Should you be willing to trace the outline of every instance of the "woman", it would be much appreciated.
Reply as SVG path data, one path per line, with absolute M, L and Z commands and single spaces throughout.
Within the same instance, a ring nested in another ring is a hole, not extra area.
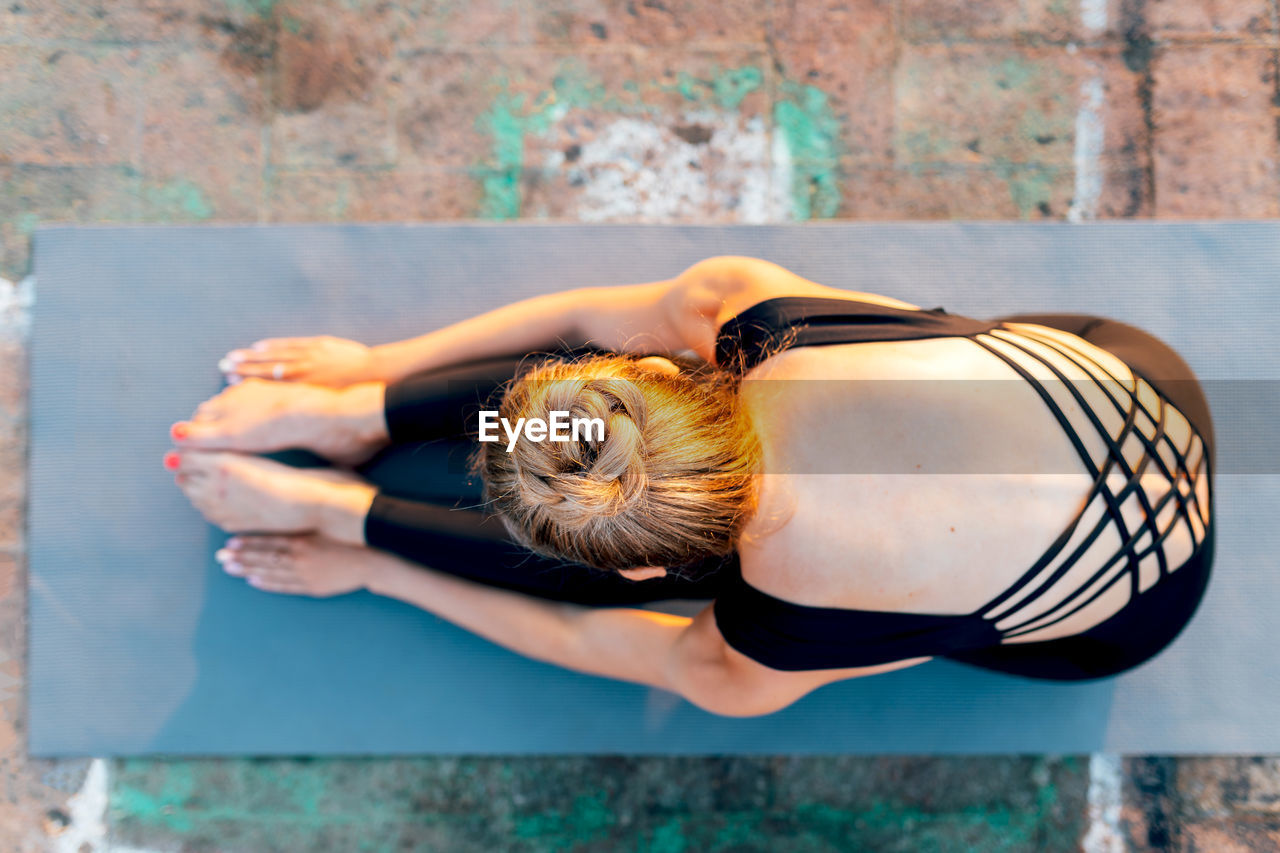
M 725 256 L 700 262 L 670 281 L 565 292 L 527 300 L 412 340 L 373 348 L 333 338 L 276 339 L 231 352 L 222 365 L 232 385 L 173 428 L 178 451 L 166 459 L 189 498 L 211 521 L 236 534 L 219 554 L 227 570 L 270 592 L 327 595 L 363 588 L 412 603 L 520 653 L 584 672 L 666 688 L 719 715 L 760 715 L 782 708 L 823 684 L 913 666 L 938 657 L 1034 678 L 1069 680 L 1110 676 L 1146 661 L 1170 643 L 1194 613 L 1209 577 L 1213 548 L 1211 481 L 1212 427 L 1204 398 L 1187 364 L 1159 340 L 1120 322 L 1077 315 L 1028 315 L 981 322 L 879 296 L 824 287 L 762 260 Z M 475 442 L 477 411 L 488 407 L 512 424 L 560 410 L 605 421 L 604 440 Z M 252 454 L 306 447 L 355 473 L 291 468 Z M 613 606 L 672 598 L 715 599 L 693 619 Z M 475 450 L 485 501 L 466 478 L 461 457 Z

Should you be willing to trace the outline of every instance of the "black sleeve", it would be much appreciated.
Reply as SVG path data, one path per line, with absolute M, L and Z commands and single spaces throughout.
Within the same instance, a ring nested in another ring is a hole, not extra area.
M 433 569 L 480 583 L 552 600 L 604 606 L 634 604 L 675 598 L 708 599 L 714 597 L 719 576 L 705 567 L 677 576 L 633 582 L 619 574 L 536 555 L 512 541 L 500 519 L 475 508 L 458 508 L 377 494 L 365 520 L 365 537 L 368 545 Z
M 394 444 L 475 435 L 477 414 L 482 409 L 497 409 L 505 385 L 525 369 L 551 358 L 571 358 L 612 353 L 592 345 L 527 353 L 506 355 L 420 372 L 387 385 L 384 408 L 390 440 Z
M 389 437 L 394 444 L 463 436 L 474 432 L 477 413 L 488 405 L 496 409 L 500 391 L 506 382 L 512 379 L 525 357 L 509 356 L 417 373 L 387 385 L 384 408 Z

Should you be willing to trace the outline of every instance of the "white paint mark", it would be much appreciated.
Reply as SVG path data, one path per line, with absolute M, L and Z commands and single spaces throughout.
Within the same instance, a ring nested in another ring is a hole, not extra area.
M 161 851 L 113 844 L 109 841 L 106 819 L 109 782 L 107 765 L 104 759 L 96 758 L 91 760 L 84 782 L 80 790 L 67 800 L 67 809 L 70 819 L 67 826 L 53 839 L 54 844 L 51 849 L 55 853 L 161 853 Z
M 526 142 L 532 148 L 543 148 L 541 162 L 551 171 L 566 174 L 571 187 L 579 187 L 574 214 L 583 222 L 623 221 L 638 222 L 715 221 L 758 223 L 786 221 L 790 213 L 790 169 L 777 169 L 777 143 L 772 144 L 765 122 L 759 117 L 744 119 L 732 112 L 692 111 L 665 123 L 625 116 L 600 127 L 577 121 L 572 113 L 566 115 L 544 135 Z M 563 153 L 573 145 L 577 149 L 571 161 Z M 534 205 L 532 215 L 548 215 Z M 689 128 L 682 139 L 676 128 Z
M 775 130 L 772 142 L 772 184 L 776 208 L 788 213 L 786 219 L 793 220 L 797 218 L 796 204 L 792 189 L 794 177 L 794 169 L 790 146 L 784 133 Z M 761 220 L 765 221 L 779 221 L 777 220 Z
M 1103 120 L 1104 88 L 1100 69 L 1095 66 L 1093 75 L 1083 82 L 1081 89 L 1082 104 L 1076 116 L 1074 154 L 1075 178 L 1074 197 L 1067 215 L 1068 220 L 1076 223 L 1096 218 L 1098 204 L 1103 190 L 1103 177 L 1101 160 L 1104 143 L 1104 127 Z
M 1089 828 L 1081 843 L 1083 853 L 1124 853 L 1126 846 L 1120 824 L 1120 816 L 1122 804 L 1122 768 L 1120 756 L 1096 753 L 1090 756 L 1089 771 L 1090 779 L 1087 794 Z
M 31 310 L 35 300 L 34 277 L 28 277 L 16 285 L 0 277 L 0 337 L 14 336 L 23 341 L 27 338 L 30 328 Z
M 1096 35 L 1106 30 L 1108 23 L 1108 0 L 1081 0 L 1081 22 L 1089 35 Z
M 96 758 L 91 761 L 81 790 L 70 797 L 67 802 L 70 821 L 63 831 L 56 836 L 54 850 L 58 853 L 77 853 L 87 848 L 88 853 L 106 853 L 106 822 L 108 775 L 105 759 Z

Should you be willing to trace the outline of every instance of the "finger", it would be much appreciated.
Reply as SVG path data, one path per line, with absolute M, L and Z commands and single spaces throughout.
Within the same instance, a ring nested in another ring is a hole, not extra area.
M 272 557 L 280 557 L 286 553 L 281 551 L 270 552 L 264 551 L 247 552 L 227 547 L 222 547 L 215 552 L 214 557 L 217 562 L 225 567 L 234 565 L 241 573 L 247 569 L 254 570 L 265 568 L 274 568 L 288 565 L 277 560 L 273 561 Z
M 282 359 L 277 361 L 239 364 L 233 373 L 243 378 L 257 378 L 284 381 L 294 379 L 304 374 L 309 367 L 309 361 L 295 359 L 295 360 Z
M 266 572 L 292 572 L 292 567 L 288 553 L 281 551 L 269 551 L 262 550 L 250 552 L 238 551 L 233 552 L 233 560 L 251 571 L 251 573 Z
M 250 577 L 247 582 L 254 587 L 261 590 L 275 593 L 286 594 L 305 594 L 307 591 L 305 587 L 300 584 L 278 583 L 263 581 Z
M 291 571 L 256 568 L 250 567 L 246 573 L 248 577 L 264 582 L 280 584 L 301 584 L 302 580 L 297 574 Z
M 297 543 L 298 537 L 285 535 L 263 535 L 235 537 L 228 540 L 226 544 L 227 549 L 235 553 L 244 553 L 258 551 L 288 552 L 292 550 Z
M 249 349 L 258 352 L 287 347 L 300 348 L 310 348 L 324 336 L 296 336 L 294 337 L 279 337 L 262 339 L 252 344 Z
M 274 348 L 260 350 L 242 349 L 231 351 L 219 361 L 217 367 L 223 374 L 232 375 L 242 372 L 246 366 L 257 364 L 273 364 L 280 361 L 296 360 L 308 357 L 314 352 L 314 348 L 291 346 L 283 346 Z
M 305 353 L 299 352 L 279 352 L 267 354 L 257 358 L 236 360 L 225 358 L 219 362 L 218 369 L 226 375 L 236 375 L 247 376 L 256 375 L 253 370 L 260 370 L 265 366 L 269 371 L 276 363 L 297 361 L 304 357 Z
M 278 337 L 258 340 L 246 347 L 239 347 L 228 351 L 228 357 L 236 358 L 251 359 L 257 358 L 266 353 L 297 350 L 307 350 L 315 347 L 321 338 L 317 337 Z

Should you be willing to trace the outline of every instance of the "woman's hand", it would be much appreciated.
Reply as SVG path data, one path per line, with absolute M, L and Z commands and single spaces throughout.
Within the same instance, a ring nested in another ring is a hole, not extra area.
M 314 535 L 242 535 L 231 538 L 215 556 L 229 575 L 244 578 L 251 586 L 270 592 L 318 597 L 330 597 L 364 589 L 381 558 L 368 549 L 335 543 Z
M 244 349 L 232 350 L 218 365 L 231 384 L 252 377 L 282 381 L 294 381 L 337 387 L 381 379 L 374 350 L 358 342 L 331 336 L 263 339 Z

